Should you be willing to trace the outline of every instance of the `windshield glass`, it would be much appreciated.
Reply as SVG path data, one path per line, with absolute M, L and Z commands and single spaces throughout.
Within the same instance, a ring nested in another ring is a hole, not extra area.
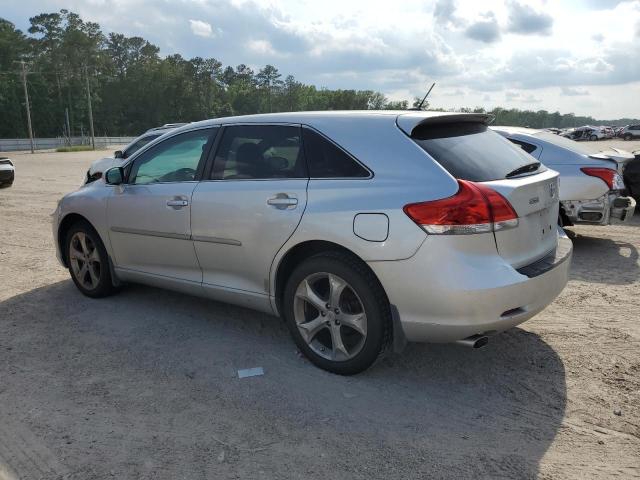
M 428 153 L 455 178 L 460 179 L 479 182 L 503 179 L 517 171 L 530 174 L 541 172 L 545 168 L 539 164 L 536 159 L 525 152 L 518 146 L 514 145 L 500 135 L 488 129 L 486 125 L 479 123 L 464 123 L 460 122 L 437 125 L 425 125 L 415 129 L 411 138 Z M 522 167 L 533 164 L 538 164 L 538 168 L 522 169 Z
M 533 134 L 536 137 L 558 146 L 566 148 L 573 151 L 581 154 L 588 155 L 594 153 L 593 148 L 589 148 L 586 144 L 575 141 L 565 137 L 548 132 L 541 131 Z

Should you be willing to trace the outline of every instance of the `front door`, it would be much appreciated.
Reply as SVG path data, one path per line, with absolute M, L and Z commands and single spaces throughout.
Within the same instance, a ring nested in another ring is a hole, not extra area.
M 207 128 L 174 135 L 136 156 L 129 168 L 127 183 L 115 187 L 107 202 L 107 214 L 110 240 L 116 268 L 164 277 L 201 283 L 202 275 L 191 239 L 191 224 L 192 194 L 196 186 L 200 170 L 205 160 L 207 148 L 216 129 Z
M 214 291 L 213 295 L 231 302 L 236 294 L 240 298 L 261 297 L 263 302 L 268 300 L 270 266 L 277 252 L 293 233 L 300 221 L 306 205 L 308 180 L 302 147 L 300 126 L 282 125 L 235 125 L 224 127 L 209 178 L 199 183 L 193 194 L 192 221 L 192 235 L 197 256 L 202 267 L 205 290 Z

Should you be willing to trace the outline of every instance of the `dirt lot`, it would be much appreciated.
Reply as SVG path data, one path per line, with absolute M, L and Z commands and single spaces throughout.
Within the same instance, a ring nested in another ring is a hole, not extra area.
M 640 215 L 629 225 L 606 228 L 575 228 L 575 251 L 571 282 L 561 296 L 545 311 L 526 324 L 492 339 L 488 347 L 477 351 L 449 345 L 413 345 L 358 377 L 345 378 L 325 373 L 300 357 L 280 320 L 232 306 L 140 286 L 130 286 L 115 297 L 96 301 L 81 296 L 54 257 L 49 218 L 60 195 L 77 187 L 95 153 L 13 154 L 18 174 L 13 188 L 0 190 L 0 479 L 50 479 L 145 478 L 152 479 L 405 478 L 640 478 Z M 265 376 L 238 380 L 236 370 L 263 365 Z

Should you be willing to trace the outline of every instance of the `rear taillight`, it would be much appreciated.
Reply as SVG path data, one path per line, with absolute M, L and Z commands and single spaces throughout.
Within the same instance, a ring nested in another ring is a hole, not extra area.
M 580 170 L 587 175 L 599 178 L 605 182 L 610 190 L 621 190 L 625 188 L 625 186 L 622 178 L 616 170 L 611 169 L 607 168 L 593 167 L 585 167 Z
M 458 179 L 459 191 L 453 196 L 443 199 L 406 205 L 403 210 L 410 218 L 428 233 L 433 234 L 467 234 L 482 233 L 512 228 L 518 225 L 518 217 L 510 203 L 499 193 L 484 185 Z

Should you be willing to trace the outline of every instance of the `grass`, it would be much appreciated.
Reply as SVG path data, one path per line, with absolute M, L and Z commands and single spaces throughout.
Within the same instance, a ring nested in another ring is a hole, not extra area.
M 69 152 L 88 151 L 93 150 L 92 146 L 86 145 L 75 145 L 77 146 L 60 147 L 56 149 L 56 152 Z

